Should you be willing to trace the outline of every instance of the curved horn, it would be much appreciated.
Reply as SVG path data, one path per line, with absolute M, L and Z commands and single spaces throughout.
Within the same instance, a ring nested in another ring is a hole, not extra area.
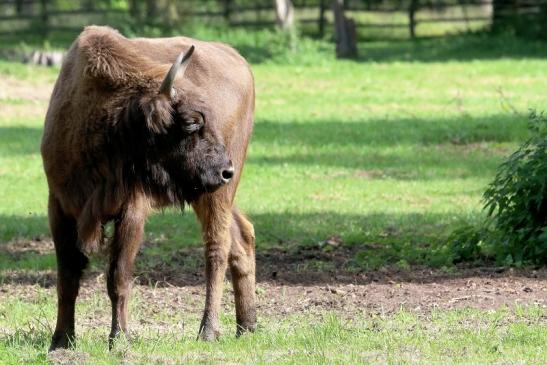
M 169 98 L 173 97 L 172 96 L 172 87 L 174 80 L 176 76 L 179 72 L 184 73 L 189 63 L 189 60 L 194 51 L 195 47 L 192 45 L 189 50 L 185 53 L 181 52 L 171 67 L 163 81 L 160 87 L 159 93 L 165 95 Z

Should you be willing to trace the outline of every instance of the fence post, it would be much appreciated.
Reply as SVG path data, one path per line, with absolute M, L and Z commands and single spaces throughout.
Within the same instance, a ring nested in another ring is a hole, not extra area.
M 224 0 L 222 1 L 223 7 L 223 16 L 226 22 L 229 23 L 230 19 L 231 9 L 231 0 Z
M 15 4 L 16 14 L 19 15 L 23 13 L 23 1 L 21 0 L 16 0 Z
M 320 0 L 319 7 L 320 5 L 319 12 L 319 22 L 318 20 L 319 34 L 322 39 L 323 38 L 325 33 L 325 13 L 326 9 L 325 0 Z
M 48 0 L 40 0 L 40 14 L 41 24 L 43 31 L 43 35 L 47 37 L 48 29 L 48 10 L 47 8 Z
M 355 22 L 344 15 L 344 4 L 343 0 L 335 0 L 333 3 L 333 9 L 336 46 L 336 54 L 337 58 L 357 58 L 357 43 L 356 36 L 357 38 Z
M 418 0 L 411 0 L 411 2 L 409 8 L 409 28 L 410 36 L 413 40 L 415 37 L 415 31 L 416 25 L 415 14 L 418 8 Z

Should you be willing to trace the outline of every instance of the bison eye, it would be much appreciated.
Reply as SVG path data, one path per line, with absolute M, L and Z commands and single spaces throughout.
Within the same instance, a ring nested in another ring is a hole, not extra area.
M 181 128 L 187 133 L 193 133 L 201 129 L 205 123 L 203 114 L 195 111 L 190 111 L 192 112 L 188 112 L 182 113 L 177 115 L 177 122 L 180 123 Z

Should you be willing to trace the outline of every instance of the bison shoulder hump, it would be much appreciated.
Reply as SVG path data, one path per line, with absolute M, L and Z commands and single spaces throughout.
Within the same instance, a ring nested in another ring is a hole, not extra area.
M 83 70 L 85 77 L 106 79 L 115 84 L 120 84 L 129 82 L 139 74 L 139 71 L 146 62 L 131 45 L 128 39 L 112 28 L 103 26 L 87 26 L 77 39 L 76 44 L 77 57 Z

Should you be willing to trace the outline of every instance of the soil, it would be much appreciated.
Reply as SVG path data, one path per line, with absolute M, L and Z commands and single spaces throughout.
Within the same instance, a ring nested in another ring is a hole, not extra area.
M 0 91 L 0 101 L 7 99 L 17 99 L 29 102 L 48 101 L 51 95 L 53 85 L 50 81 L 44 80 L 35 81 L 35 80 L 22 81 L 14 77 L 4 75 L 0 75 L 0 82 L 3 87 Z
M 40 80 L 30 80 L 24 83 L 16 78 L 4 75 L 0 75 L 0 119 L 12 120 L 36 118 L 42 118 L 46 115 L 47 104 L 51 95 L 53 87 L 53 83 Z
M 287 252 L 280 249 L 271 249 L 257 252 L 257 293 L 259 314 L 266 316 L 285 316 L 290 314 L 316 312 L 330 310 L 338 312 L 346 318 L 363 312 L 388 314 L 403 309 L 420 313 L 428 313 L 435 308 L 446 309 L 467 307 L 485 309 L 495 309 L 503 306 L 524 305 L 537 305 L 547 308 L 547 268 L 534 269 L 518 269 L 488 266 L 484 267 L 457 267 L 449 271 L 416 266 L 406 269 L 386 267 L 376 270 L 347 270 L 345 264 L 353 255 L 352 251 L 340 247 L 328 253 L 316 248 Z M 172 259 L 146 268 L 138 267 L 133 290 L 138 292 L 142 309 L 153 311 L 168 310 L 200 313 L 204 296 L 203 258 L 201 249 L 186 249 L 174 252 Z M 54 292 L 56 272 L 50 270 L 38 271 L 4 270 L 0 296 L 8 295 L 31 300 L 37 296 L 37 285 Z M 44 255 L 53 251 L 52 242 L 48 238 L 30 241 L 16 241 L 2 245 L 0 249 L 16 258 L 21 255 L 28 254 Z M 81 292 L 83 297 L 88 297 L 97 291 L 105 292 L 104 276 L 99 270 L 86 273 Z M 234 305 L 230 286 L 226 285 L 224 302 L 227 310 Z M 140 260 L 146 263 L 146 248 L 140 254 Z

